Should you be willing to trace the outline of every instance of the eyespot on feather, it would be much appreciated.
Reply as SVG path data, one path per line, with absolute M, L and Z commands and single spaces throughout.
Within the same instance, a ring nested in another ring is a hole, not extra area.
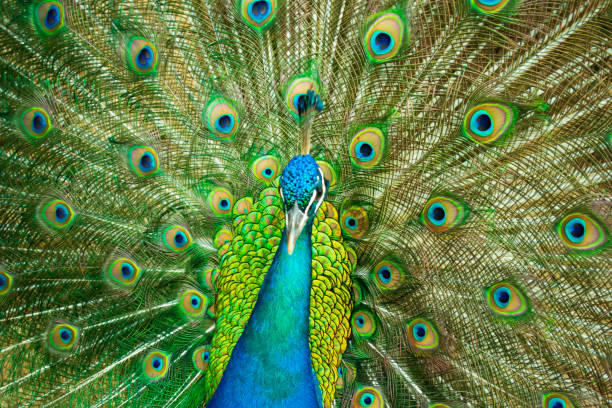
M 130 287 L 135 285 L 140 278 L 141 269 L 134 261 L 128 258 L 119 258 L 110 264 L 107 270 L 107 275 L 112 283 L 120 287 Z
M 150 41 L 143 37 L 132 37 L 128 42 L 128 46 L 126 49 L 126 59 L 131 70 L 140 75 L 147 75 L 154 74 L 156 70 L 158 61 L 158 54 L 155 45 Z
M 493 14 L 498 12 L 505 8 L 510 1 L 511 0 L 471 0 L 472 7 L 478 11 L 487 14 Z
M 159 170 L 159 165 L 160 163 L 159 158 L 155 150 L 147 146 L 133 146 L 128 151 L 128 156 L 129 164 L 134 173 L 140 177 L 147 177 L 156 174 Z
M 65 23 L 65 11 L 63 5 L 58 1 L 46 1 L 37 5 L 33 16 L 35 25 L 41 33 L 50 36 L 55 35 L 61 31 Z
M 163 241 L 166 246 L 171 250 L 178 253 L 187 250 L 191 246 L 193 242 L 190 234 L 183 226 L 174 225 L 166 228 L 163 232 Z
M 315 95 L 319 96 L 319 87 L 317 81 L 309 77 L 300 77 L 292 81 L 288 87 L 286 93 L 286 105 L 294 117 L 298 118 L 300 114 L 299 110 L 300 104 L 308 99 L 308 91 L 312 91 Z
M 438 348 L 439 344 L 439 336 L 437 331 L 429 321 L 421 318 L 415 318 L 407 324 L 407 331 L 409 344 L 415 349 L 421 351 L 432 351 Z
M 329 181 L 329 186 L 330 188 L 334 186 L 336 184 L 337 180 L 337 175 L 335 170 L 334 169 L 328 162 L 324 161 L 317 161 L 317 163 L 322 172 L 325 179 Z
M 372 337 L 376 333 L 377 327 L 377 322 L 376 318 L 373 313 L 363 308 L 359 308 L 354 311 L 351 321 L 353 336 L 359 339 L 366 339 Z
M 500 103 L 484 103 L 474 107 L 468 111 L 464 118 L 462 130 L 465 136 L 477 143 L 484 144 L 489 144 L 500 140 L 503 136 L 507 135 L 514 125 L 517 115 L 516 109 L 508 105 Z
M 241 11 L 242 16 L 247 25 L 258 31 L 263 30 L 272 23 L 276 15 L 277 1 L 275 0 L 242 0 Z
M 226 189 L 221 187 L 217 187 L 211 191 L 208 195 L 208 202 L 211 209 L 214 213 L 220 216 L 231 214 L 233 205 L 233 197 L 230 192 Z
M 362 207 L 352 206 L 343 211 L 340 224 L 343 232 L 353 238 L 358 239 L 362 237 L 369 228 L 369 221 L 367 213 Z
M 60 200 L 52 200 L 43 206 L 41 212 L 42 219 L 51 227 L 55 229 L 64 229 L 70 226 L 73 222 L 75 218 L 75 214 L 70 205 L 66 201 Z
M 205 346 L 201 346 L 195 349 L 192 355 L 192 361 L 194 366 L 197 371 L 204 372 L 207 370 L 209 364 L 210 354 L 210 346 L 206 345 Z
M 377 264 L 372 272 L 372 277 L 377 287 L 384 291 L 397 289 L 401 286 L 405 279 L 404 271 L 394 262 L 389 260 L 383 260 Z
M 40 107 L 32 107 L 23 112 L 20 117 L 19 123 L 22 130 L 29 136 L 36 139 L 40 139 L 48 135 L 52 128 L 52 125 L 50 117 L 47 111 Z
M 560 393 L 546 393 L 548 394 L 543 394 L 542 399 L 542 408 L 573 408 L 574 405 L 568 396 Z
M 146 355 L 143 361 L 143 372 L 146 378 L 151 381 L 157 381 L 165 377 L 167 373 L 169 366 L 169 357 L 166 353 L 159 351 L 153 351 Z
M 213 240 L 214 245 L 217 249 L 224 245 L 225 243 L 230 242 L 231 242 L 233 238 L 233 234 L 232 233 L 229 229 L 224 228 L 219 230 L 215 236 L 214 241 Z
M 207 288 L 211 290 L 216 290 L 216 285 L 215 287 L 217 276 L 218 278 L 218 269 L 213 267 L 209 267 L 211 268 L 206 268 L 203 273 L 203 281 Z
M 267 184 L 272 182 L 279 174 L 280 165 L 277 158 L 273 156 L 267 155 L 259 158 L 253 163 L 252 170 L 255 177 L 260 181 Z
M 208 298 L 204 296 L 201 292 L 194 290 L 187 290 L 181 294 L 179 303 L 182 311 L 189 317 L 195 318 L 203 315 L 208 305 Z
M 336 389 L 339 390 L 343 389 L 345 385 L 351 385 L 355 379 L 355 375 L 356 371 L 354 366 L 346 361 L 342 361 L 338 368 L 338 377 L 336 383 Z
M 210 102 L 202 115 L 202 122 L 206 124 L 209 130 L 217 139 L 224 140 L 231 140 L 234 136 L 238 129 L 240 122 L 239 116 L 234 105 L 230 101 L 223 98 L 217 98 Z
M 374 127 L 367 127 L 358 131 L 352 139 L 349 148 L 349 152 L 352 163 L 358 167 L 369 168 L 376 166 L 383 157 L 386 141 L 382 131 L 378 128 Z
M 250 212 L 253 204 L 253 201 L 251 197 L 245 197 L 237 201 L 233 208 L 233 215 L 236 216 L 242 215 L 246 214 Z
M 451 229 L 459 225 L 464 221 L 466 214 L 466 207 L 459 201 L 449 197 L 440 197 L 433 197 L 427 202 L 421 215 L 421 220 L 426 227 L 433 232 L 443 232 Z
M 5 295 L 10 291 L 11 287 L 12 287 L 13 279 L 12 275 L 5 271 L 1 270 L 0 271 L 0 296 Z
M 505 317 L 517 317 L 526 313 L 528 309 L 528 303 L 524 294 L 517 288 L 513 285 L 507 282 L 500 282 L 486 289 L 486 295 L 489 305 L 494 312 L 499 315 Z
M 365 386 L 358 387 L 353 396 L 351 406 L 353 408 L 384 408 L 384 402 L 381 394 L 376 388 Z
M 59 351 L 70 351 L 76 348 L 79 334 L 79 330 L 77 327 L 65 322 L 58 322 L 49 330 L 48 338 L 49 346 L 53 349 Z
M 607 241 L 607 235 L 606 231 L 599 222 L 592 217 L 586 214 L 575 212 L 564 217 L 557 225 L 557 231 L 563 243 L 570 248 L 581 251 L 588 251 L 597 249 L 605 245 Z
M 403 44 L 405 28 L 405 23 L 402 17 L 394 12 L 388 11 L 377 14 L 373 17 L 373 21 L 369 26 L 363 40 L 363 45 L 370 61 L 376 63 L 386 61 L 397 55 Z

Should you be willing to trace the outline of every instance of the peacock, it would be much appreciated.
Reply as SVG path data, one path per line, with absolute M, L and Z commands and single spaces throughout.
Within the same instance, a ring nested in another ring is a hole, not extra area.
M 417 408 L 503 407 L 580 408 L 612 406 L 612 249 L 612 1 L 563 0 L 2 0 L 0 8 L 0 407 Z

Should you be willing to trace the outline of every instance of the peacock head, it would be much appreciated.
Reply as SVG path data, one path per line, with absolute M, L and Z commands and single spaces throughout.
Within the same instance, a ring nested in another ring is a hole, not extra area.
M 289 254 L 292 254 L 297 240 L 308 221 L 312 220 L 323 202 L 327 191 L 327 183 L 321 170 L 312 156 L 308 155 L 294 156 L 285 168 L 281 176 L 279 189 L 283 202 L 286 221 L 286 233 L 287 245 Z

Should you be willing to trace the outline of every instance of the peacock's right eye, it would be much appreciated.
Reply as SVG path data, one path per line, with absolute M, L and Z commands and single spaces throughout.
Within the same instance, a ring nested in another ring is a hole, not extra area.
M 277 176 L 279 171 L 280 166 L 277 157 L 267 155 L 259 158 L 254 162 L 252 167 L 253 173 L 257 179 L 265 183 L 269 183 L 274 180 Z
M 42 207 L 42 214 L 43 220 L 52 227 L 58 229 L 62 229 L 71 225 L 74 219 L 75 215 L 70 205 L 66 201 L 60 200 L 53 200 Z
M 472 6 L 477 10 L 481 12 L 489 14 L 492 13 L 496 13 L 503 9 L 509 2 L 511 0 L 471 0 Z
M 111 264 L 108 268 L 107 273 L 112 282 L 122 287 L 129 287 L 134 285 L 140 277 L 140 268 L 133 260 L 126 258 L 120 258 L 111 263 Z
M 21 128 L 30 136 L 37 139 L 42 138 L 48 134 L 52 127 L 49 115 L 45 109 L 38 107 L 33 107 L 22 113 L 20 120 Z
M 192 358 L 193 363 L 196 370 L 203 372 L 208 368 L 210 356 L 210 346 L 206 345 L 205 346 L 201 346 L 196 349 L 193 353 Z
M 155 150 L 146 146 L 134 146 L 128 150 L 128 157 L 130 166 L 134 173 L 141 177 L 147 177 L 156 174 L 159 170 L 159 159 Z
M 372 62 L 382 62 L 391 58 L 397 54 L 401 48 L 404 36 L 405 24 L 403 19 L 397 14 L 393 12 L 384 12 L 377 16 L 370 25 L 365 35 L 363 44 L 366 52 L 369 58 Z
M 241 9 L 243 18 L 248 25 L 257 30 L 262 30 L 272 22 L 276 14 L 276 10 L 277 4 L 276 0 L 242 0 L 242 4 Z
M 408 323 L 407 327 L 409 344 L 416 349 L 426 351 L 431 351 L 435 349 L 439 346 L 439 337 L 437 331 L 430 322 L 421 318 L 417 318 Z
M 59 1 L 47 1 L 39 4 L 34 15 L 34 19 L 37 27 L 46 35 L 56 35 L 64 26 L 64 7 Z
M 382 408 L 384 405 L 382 396 L 378 390 L 372 387 L 361 387 L 357 389 L 353 397 L 351 407 L 354 408 Z
M 142 37 L 134 37 L 129 40 L 129 44 L 126 50 L 126 58 L 128 62 L 128 66 L 136 73 L 142 75 L 147 75 L 155 73 L 158 60 L 157 49 L 153 43 Z
M 352 139 L 349 149 L 351 160 L 357 167 L 369 168 L 378 164 L 382 158 L 385 145 L 385 138 L 382 131 L 375 127 L 367 127 L 357 132 Z
M 448 197 L 434 197 L 427 202 L 420 218 L 427 228 L 434 232 L 441 232 L 446 231 L 458 225 L 464 220 L 466 211 L 462 203 Z
M 500 103 L 485 103 L 476 106 L 469 110 L 464 119 L 463 126 L 463 134 L 470 139 L 478 143 L 487 144 L 497 141 L 509 132 L 515 122 L 516 116 L 515 110 L 510 106 Z
M 238 114 L 233 104 L 229 101 L 223 98 L 217 98 L 209 104 L 203 114 L 202 120 L 207 126 L 210 132 L 217 138 L 223 140 L 228 140 L 232 139 L 238 129 L 240 123 Z
M 605 244 L 607 240 L 606 232 L 598 222 L 588 215 L 580 213 L 572 213 L 563 218 L 557 226 L 558 233 L 564 244 L 571 248 L 578 250 L 593 250 Z
M 208 202 L 210 207 L 215 214 L 222 216 L 230 214 L 233 206 L 233 197 L 229 191 L 225 188 L 217 187 L 211 191 L 208 195 Z
M 182 252 L 186 250 L 191 246 L 193 242 L 190 233 L 182 226 L 175 225 L 167 227 L 164 231 L 163 236 L 164 244 L 170 249 L 175 252 Z
M 71 350 L 75 347 L 78 337 L 78 328 L 70 324 L 66 323 L 58 323 L 50 330 L 49 337 L 49 345 L 53 348 L 57 350 L 63 351 L 67 351 Z
M 152 381 L 156 381 L 164 377 L 167 373 L 169 364 L 168 363 L 168 356 L 166 353 L 159 351 L 153 351 L 146 356 L 143 362 L 143 370 L 145 375 L 148 379 Z

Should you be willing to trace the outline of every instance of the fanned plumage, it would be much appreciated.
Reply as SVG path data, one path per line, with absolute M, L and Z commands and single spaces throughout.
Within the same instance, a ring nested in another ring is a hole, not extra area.
M 258 328 L 263 311 L 251 319 L 256 304 L 271 290 L 262 283 L 291 253 L 281 239 L 290 239 L 295 214 L 302 213 L 312 221 L 312 273 L 302 296 L 309 299 L 307 349 L 317 401 L 324 407 L 600 407 L 612 405 L 610 358 L 612 184 L 611 1 L 542 0 L 368 1 L 146 1 L 6 0 L 0 11 L 0 407 L 203 407 L 219 387 L 234 390 L 243 403 L 266 400 L 269 406 L 286 406 L 281 392 L 304 379 L 277 372 L 277 382 L 238 390 L 223 374 L 230 358 L 245 362 L 244 350 L 260 345 L 268 356 L 292 346 L 279 338 L 234 349 L 248 322 Z M 291 157 L 309 153 L 321 169 L 311 177 L 291 169 Z

